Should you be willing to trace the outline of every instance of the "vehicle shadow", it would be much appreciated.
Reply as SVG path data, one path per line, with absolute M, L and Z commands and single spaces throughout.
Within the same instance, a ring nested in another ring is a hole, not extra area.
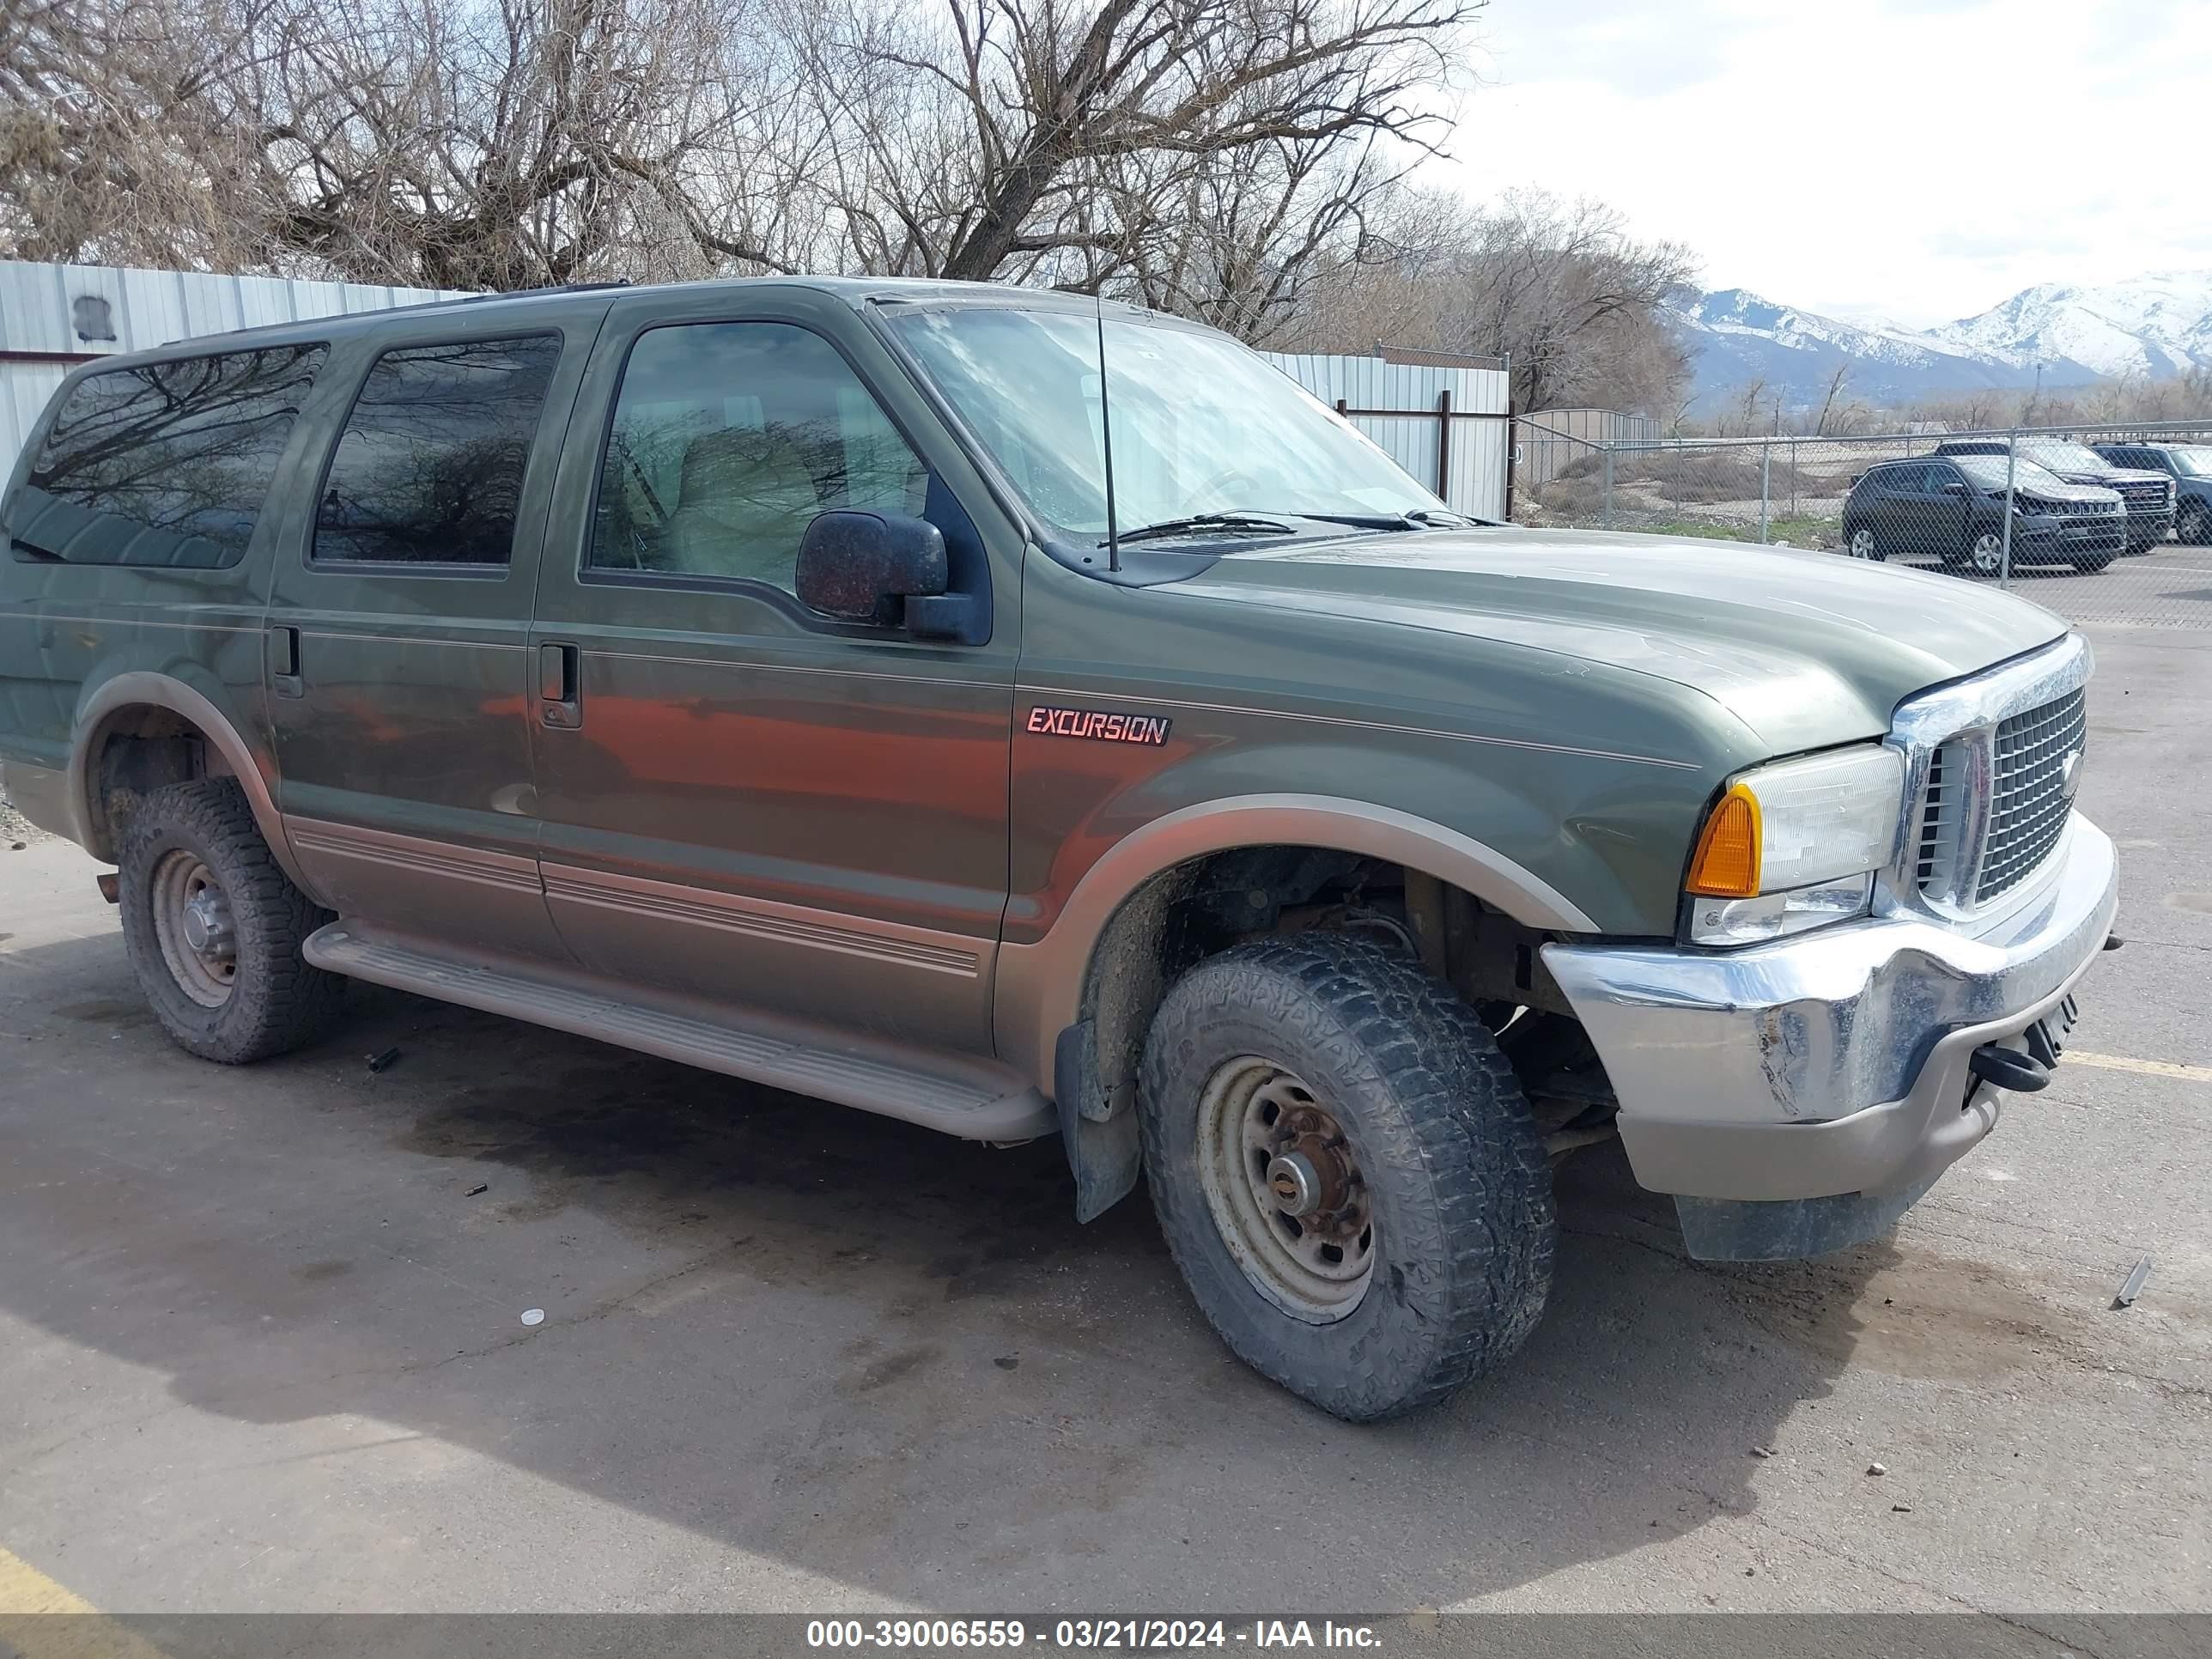
M 1667 1203 L 1636 1188 L 1616 1149 L 1578 1155 L 1559 1182 L 1563 1232 L 1550 1313 L 1517 1363 L 1440 1410 L 1364 1430 L 1334 1422 L 1257 1378 L 1226 1354 L 1186 1299 L 1141 1196 L 1081 1228 L 1055 1143 L 995 1151 L 475 1013 L 359 987 L 349 1029 L 313 1051 L 240 1072 L 205 1066 L 170 1048 L 141 1009 L 117 939 L 101 936 L 11 952 L 0 1018 L 18 1060 L 0 1118 L 0 1312 L 163 1376 L 176 1402 L 255 1425 L 350 1415 L 441 1442 L 849 1588 L 851 1604 L 1048 1609 L 1116 1605 L 1225 1611 L 1312 1603 L 1380 1609 L 1448 1604 L 1623 1553 L 1757 1505 L 1753 1477 L 1786 1418 L 1826 1395 L 1859 1340 L 1870 1281 L 1898 1261 L 1887 1243 L 1815 1264 L 1712 1267 L 1685 1261 Z M 45 1398 L 24 1414 L 59 1437 L 106 1406 Z M 276 1461 L 229 1478 L 268 1483 L 256 1511 L 278 1513 L 288 1474 Z M 456 1539 L 482 1522 L 464 1505 L 435 1518 Z M 398 1062 L 372 1073 L 362 1056 L 398 1047 Z M 95 1455 L 57 1441 L 47 1459 Z

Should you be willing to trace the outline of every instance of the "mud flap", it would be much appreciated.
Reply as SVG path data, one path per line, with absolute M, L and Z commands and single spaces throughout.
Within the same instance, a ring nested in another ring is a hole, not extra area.
M 1076 1215 L 1080 1224 L 1095 1218 L 1126 1196 L 1136 1183 L 1142 1159 L 1134 1102 L 1107 1098 L 1100 1086 L 1092 1023 L 1087 1019 L 1063 1030 L 1055 1044 L 1054 1069 L 1055 1108 L 1065 1151 L 1076 1183 Z
M 1934 1185 L 1936 1176 L 1899 1193 L 1882 1194 L 1850 1194 L 1812 1199 L 1775 1201 L 1726 1200 L 1676 1195 L 1674 1202 L 1688 1254 L 1695 1260 L 1755 1261 L 1803 1259 L 1833 1253 L 1869 1241 L 1885 1232 Z

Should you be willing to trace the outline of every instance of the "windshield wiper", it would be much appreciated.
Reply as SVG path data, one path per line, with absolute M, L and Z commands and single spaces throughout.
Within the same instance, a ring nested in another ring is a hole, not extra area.
M 1139 540 L 1194 535 L 1213 532 L 1237 534 L 1296 534 L 1292 527 L 1271 519 L 1238 513 L 1212 513 L 1167 520 L 1120 532 L 1115 539 L 1123 544 Z M 1109 544 L 1103 538 L 1097 544 L 1102 547 Z

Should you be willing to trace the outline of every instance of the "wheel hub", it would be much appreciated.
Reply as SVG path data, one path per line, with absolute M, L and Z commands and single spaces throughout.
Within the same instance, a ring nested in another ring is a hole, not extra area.
M 220 964 L 235 961 L 235 942 L 234 927 L 227 900 L 219 889 L 211 885 L 203 889 L 182 906 L 181 932 L 187 946 L 205 962 Z
M 1224 1064 L 1208 1081 L 1200 1101 L 1199 1164 L 1210 1209 L 1225 1246 L 1255 1288 L 1283 1310 L 1310 1323 L 1341 1319 L 1357 1306 L 1372 1274 L 1376 1237 L 1370 1199 L 1353 1149 L 1337 1119 L 1303 1082 L 1273 1062 L 1249 1055 Z
M 164 963 L 175 983 L 188 997 L 205 1008 L 217 1008 L 228 1000 L 239 976 L 235 919 L 227 896 L 210 866 L 194 853 L 179 847 L 162 854 L 151 872 L 149 896 L 154 933 Z

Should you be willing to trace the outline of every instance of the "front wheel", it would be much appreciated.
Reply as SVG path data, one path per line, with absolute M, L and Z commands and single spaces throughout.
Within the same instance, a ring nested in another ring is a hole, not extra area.
M 2185 544 L 2200 545 L 2212 543 L 2212 508 L 2202 503 L 2192 503 L 2184 507 L 2176 519 L 2176 534 L 2179 541 Z
M 1995 578 L 2003 574 L 2005 567 L 2004 544 L 2000 533 L 1996 531 L 1983 531 L 1975 535 L 1969 544 L 1966 564 L 1977 575 Z
M 1313 933 L 1245 945 L 1201 963 L 1175 985 L 1157 1014 L 1144 1052 L 1140 1108 L 1147 1179 L 1165 1238 L 1201 1310 L 1231 1348 L 1253 1368 L 1329 1413 L 1354 1422 L 1388 1419 L 1438 1400 L 1513 1356 L 1538 1322 L 1547 1295 L 1556 1227 L 1547 1158 L 1511 1068 L 1469 1007 L 1413 963 L 1368 940 Z

